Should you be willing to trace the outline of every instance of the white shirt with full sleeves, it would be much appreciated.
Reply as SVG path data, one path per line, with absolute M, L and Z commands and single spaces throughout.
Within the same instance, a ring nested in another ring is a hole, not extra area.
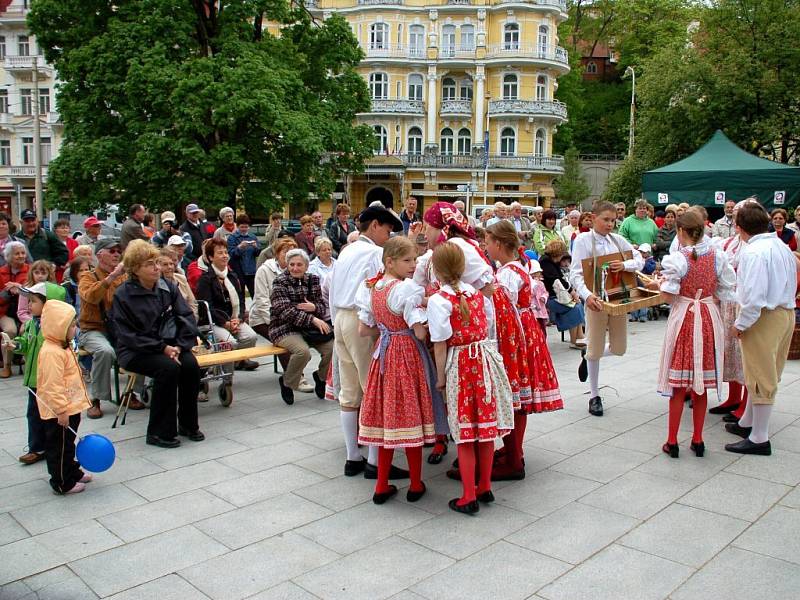
M 517 261 L 513 261 L 503 266 L 498 270 L 496 275 L 498 283 L 506 290 L 512 303 L 516 306 L 518 299 L 519 291 L 525 286 L 525 281 L 521 275 L 509 265 L 515 264 L 526 273 L 529 271 Z
M 735 302 L 736 275 L 724 251 L 716 248 L 709 242 L 703 240 L 694 247 L 698 256 L 704 256 L 710 252 L 715 253 L 715 270 L 717 278 L 717 285 L 715 295 L 720 301 Z M 691 259 L 686 256 L 685 251 L 691 252 L 691 247 L 686 247 L 681 251 L 665 256 L 662 261 L 662 282 L 660 287 L 661 291 L 676 295 L 680 294 L 681 282 L 688 272 Z
M 388 295 L 387 304 L 390 311 L 398 315 L 403 315 L 404 320 L 410 327 L 417 323 L 421 324 L 427 322 L 427 313 L 422 306 L 425 290 L 410 279 L 405 279 L 394 285 Z M 372 290 L 367 287 L 366 283 L 362 282 L 357 292 L 356 301 L 358 309 L 359 320 L 368 326 L 373 327 L 376 323 L 372 309 Z M 394 279 L 384 277 L 376 283 L 375 289 L 379 290 L 390 284 Z
M 335 319 L 337 309 L 356 309 L 356 295 L 359 287 L 363 281 L 374 276 L 383 268 L 382 257 L 383 253 L 382 248 L 378 246 L 370 239 L 362 235 L 358 240 L 346 246 L 341 252 L 330 277 L 330 285 L 329 292 L 331 312 L 331 317 Z
M 762 233 L 750 238 L 740 253 L 737 274 L 737 297 L 741 308 L 734 326 L 741 331 L 749 329 L 758 319 L 762 309 L 773 310 L 779 307 L 790 309 L 794 309 L 797 284 L 796 260 L 789 247 L 773 233 Z
M 596 257 L 611 254 L 618 254 L 620 250 L 632 252 L 632 259 L 624 261 L 624 271 L 631 271 L 641 270 L 644 265 L 644 260 L 639 252 L 633 248 L 631 244 L 620 235 L 611 233 L 606 236 L 600 234 L 593 230 L 577 235 L 573 245 L 569 279 L 572 286 L 584 302 L 592 293 L 584 282 L 582 260 L 592 257 L 592 247 L 594 242 Z M 612 242 L 612 237 L 617 243 Z
M 672 241 L 669 249 L 669 253 L 674 253 L 680 250 L 682 246 L 676 234 Z M 704 233 L 703 241 L 708 242 L 712 242 L 713 238 Z
M 450 319 L 454 305 L 447 299 L 438 294 L 435 294 L 428 299 L 427 312 L 428 324 L 431 342 L 440 342 L 448 340 L 453 334 Z M 460 291 L 468 297 L 479 292 L 472 286 L 462 282 L 459 286 Z M 455 291 L 450 285 L 443 285 L 440 290 L 453 295 L 457 295 Z M 483 303 L 487 303 L 486 298 Z

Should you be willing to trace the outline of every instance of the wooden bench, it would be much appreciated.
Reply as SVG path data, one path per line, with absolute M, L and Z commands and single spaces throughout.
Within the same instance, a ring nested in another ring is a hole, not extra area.
M 269 345 L 218 352 L 212 352 L 197 354 L 195 355 L 198 365 L 202 368 L 238 362 L 245 360 L 268 356 L 274 356 L 286 353 L 286 349 L 280 347 Z

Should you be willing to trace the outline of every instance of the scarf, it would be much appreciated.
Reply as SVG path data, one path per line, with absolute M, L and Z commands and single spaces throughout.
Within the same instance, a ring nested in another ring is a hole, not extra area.
M 227 266 L 224 270 L 219 270 L 211 263 L 210 266 L 217 277 L 222 280 L 229 297 L 232 309 L 231 319 L 239 319 L 240 309 L 239 296 L 237 291 L 228 277 L 228 270 Z
M 424 221 L 431 226 L 442 231 L 442 236 L 439 241 L 444 241 L 450 237 L 452 237 L 451 233 L 457 233 L 471 240 L 476 240 L 475 232 L 467 219 L 453 204 L 445 202 L 436 202 L 424 213 Z

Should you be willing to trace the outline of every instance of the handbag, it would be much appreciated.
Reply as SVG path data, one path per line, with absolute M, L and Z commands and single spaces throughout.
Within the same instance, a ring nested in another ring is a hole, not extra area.
M 300 332 L 305 342 L 311 346 L 332 341 L 334 338 L 333 325 L 328 321 L 326 321 L 331 328 L 330 332 L 326 334 L 320 332 L 316 327 L 312 327 L 305 329 Z
M 575 302 L 572 298 L 571 294 L 566 290 L 560 280 L 556 279 L 553 284 L 553 289 L 555 293 L 555 298 L 557 302 L 563 305 L 571 308 L 575 306 Z

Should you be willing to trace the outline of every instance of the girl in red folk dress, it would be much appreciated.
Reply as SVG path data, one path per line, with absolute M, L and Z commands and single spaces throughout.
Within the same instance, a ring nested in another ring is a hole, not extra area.
M 682 249 L 662 259 L 662 278 L 650 286 L 660 288 L 672 305 L 662 350 L 658 382 L 658 393 L 670 397 L 668 439 L 661 449 L 675 459 L 679 454 L 677 435 L 686 392 L 690 390 L 692 398 L 694 431 L 690 448 L 699 457 L 703 456 L 705 448 L 702 435 L 707 403 L 707 389 L 716 388 L 719 395 L 724 365 L 724 327 L 717 300 L 732 301 L 736 281 L 734 272 L 722 250 L 716 250 L 704 238 L 704 220 L 695 211 L 687 211 L 677 219 L 677 235 Z
M 405 449 L 411 483 L 407 495 L 408 502 L 415 502 L 422 497 L 426 489 L 421 477 L 422 465 L 422 445 L 434 442 L 435 434 L 431 389 L 435 382 L 433 365 L 427 350 L 421 342 L 426 336 L 426 312 L 421 308 L 425 291 L 410 278 L 415 270 L 416 246 L 408 237 L 398 236 L 387 241 L 383 249 L 384 272 L 365 282 L 357 292 L 356 303 L 359 309 L 360 333 L 366 336 L 379 335 L 366 383 L 359 419 L 359 444 L 379 447 L 377 483 L 373 497 L 374 504 L 382 504 L 397 493 L 397 488 L 388 481 L 395 447 Z
M 491 258 L 501 264 L 496 275 L 499 287 L 504 291 L 513 303 L 512 310 L 518 313 L 524 335 L 520 349 L 525 358 L 532 391 L 531 397 L 523 401 L 514 416 L 514 431 L 503 439 L 504 447 L 502 459 L 493 467 L 492 480 L 516 480 L 525 478 L 522 449 L 528 414 L 562 410 L 563 404 L 557 378 L 545 337 L 533 311 L 533 282 L 529 271 L 520 261 L 521 247 L 514 225 L 505 220 L 491 225 L 487 231 L 487 250 Z
M 437 388 L 445 390 L 450 431 L 457 445 L 460 476 L 463 488 L 462 496 L 449 502 L 450 508 L 458 513 L 475 514 L 479 509 L 478 500 L 489 503 L 494 500 L 491 488 L 491 475 L 495 438 L 508 434 L 513 428 L 513 414 L 512 395 L 502 360 L 488 336 L 488 323 L 484 309 L 485 297 L 474 288 L 461 280 L 465 266 L 464 252 L 450 241 L 437 246 L 431 259 L 440 290 L 428 299 L 428 320 L 431 340 L 434 344 L 437 373 Z M 476 491 L 475 482 L 476 463 L 479 463 L 480 476 Z

